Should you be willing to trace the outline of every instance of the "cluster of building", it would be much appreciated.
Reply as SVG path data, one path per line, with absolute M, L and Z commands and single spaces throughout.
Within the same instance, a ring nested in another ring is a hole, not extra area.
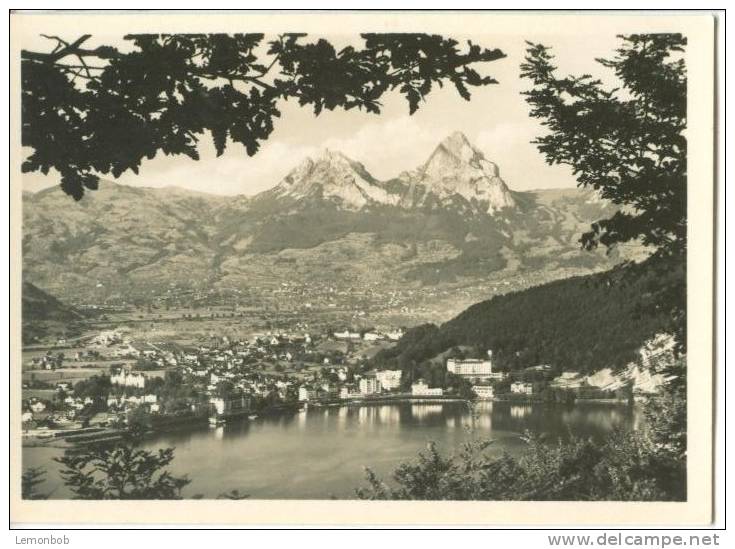
M 384 340 L 397 341 L 404 335 L 404 331 L 400 329 L 391 330 L 383 332 L 379 331 L 374 331 L 358 332 L 345 329 L 345 330 L 333 332 L 333 337 L 338 340 L 358 341 L 361 340 L 368 342 L 375 342 Z
M 43 424 L 54 424 L 66 427 L 75 425 L 79 426 L 85 410 L 94 405 L 94 400 L 90 397 L 80 397 L 64 393 L 60 387 L 54 400 L 43 399 L 36 397 L 24 399 L 21 419 L 24 430 L 33 428 Z
M 41 356 L 34 357 L 31 359 L 31 363 L 34 367 L 47 370 L 54 370 L 63 366 L 64 358 L 63 353 L 52 354 L 51 352 L 48 352 Z
M 358 399 L 382 394 L 388 392 L 394 392 L 399 389 L 402 375 L 401 370 L 382 370 L 363 375 L 355 374 L 349 382 L 346 370 L 340 368 L 337 372 L 337 380 L 333 382 L 315 382 L 302 384 L 298 390 L 298 401 L 305 402 L 322 400 L 334 400 L 338 399 L 345 400 Z
M 144 365 L 179 372 L 182 383 L 193 389 L 199 400 L 189 406 L 206 407 L 213 414 L 220 416 L 249 412 L 256 398 L 269 403 L 327 402 L 360 400 L 390 395 L 433 398 L 445 396 L 445 387 L 433 386 L 422 378 L 405 384 L 404 373 L 398 369 L 379 369 L 367 372 L 348 357 L 342 362 L 336 347 L 348 347 L 347 342 L 360 340 L 364 342 L 399 339 L 403 334 L 401 330 L 354 332 L 346 330 L 315 338 L 308 333 L 259 335 L 247 340 L 231 340 L 227 336 L 215 338 L 193 345 L 129 341 L 120 331 L 101 332 L 91 343 L 96 352 L 109 357 L 124 357 L 127 362 L 110 368 L 110 394 L 97 396 L 114 413 L 124 414 L 141 407 L 153 414 L 166 414 L 170 412 L 169 402 L 158 393 L 161 383 L 152 383 L 162 373 L 152 376 L 139 369 Z M 495 398 L 495 384 L 506 376 L 493 370 L 492 353 L 488 352 L 487 359 L 465 359 L 449 358 L 446 362 L 447 372 L 468 380 L 479 399 Z M 92 402 L 67 396 L 62 405 L 77 415 Z M 529 394 L 534 390 L 532 384 L 511 383 L 510 392 Z M 320 369 L 312 369 L 298 375 L 297 363 L 320 364 Z M 31 413 L 42 406 L 42 402 L 29 402 L 26 408 Z
M 504 380 L 507 375 L 503 372 L 497 372 L 493 371 L 492 357 L 492 351 L 488 351 L 486 359 L 461 359 L 451 358 L 447 360 L 447 371 L 455 375 L 463 378 L 472 383 L 472 390 L 479 400 L 492 400 L 495 396 L 495 388 L 493 383 Z
M 346 400 L 400 393 L 402 374 L 402 370 L 377 370 L 358 377 L 354 383 L 347 383 L 337 387 L 327 384 L 318 385 L 312 384 L 305 384 L 299 387 L 298 398 L 302 402 L 337 399 Z M 461 359 L 451 358 L 446 361 L 446 367 L 448 372 L 472 382 L 472 388 L 479 399 L 492 399 L 495 395 L 493 383 L 504 380 L 507 374 L 493 371 L 493 367 L 491 358 L 492 354 L 489 350 L 487 359 Z M 405 392 L 413 397 L 438 397 L 444 395 L 444 387 L 432 387 L 422 378 L 410 384 L 410 393 Z M 515 383 L 510 389 L 516 393 Z M 343 335 L 338 333 L 334 336 Z
M 297 399 L 301 402 L 332 400 L 355 400 L 392 394 L 400 394 L 402 370 L 378 370 L 367 374 L 354 376 L 356 381 L 351 383 L 337 384 L 305 384 L 299 387 Z M 431 387 L 423 380 L 419 380 L 411 384 L 410 389 L 411 396 L 425 396 L 432 397 L 443 396 L 444 388 Z
M 146 376 L 141 372 L 135 372 L 123 367 L 113 369 L 110 376 L 110 381 L 112 385 L 118 385 L 124 387 L 129 387 L 141 389 L 144 389 L 146 384 Z

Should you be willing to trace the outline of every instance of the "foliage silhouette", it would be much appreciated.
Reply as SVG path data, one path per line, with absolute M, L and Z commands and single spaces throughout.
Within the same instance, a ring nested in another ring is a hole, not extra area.
M 436 356 L 458 346 L 470 347 L 473 355 L 480 357 L 492 349 L 494 367 L 501 370 L 512 371 L 547 363 L 558 371 L 566 370 L 590 373 L 606 367 L 621 368 L 634 358 L 641 345 L 656 334 L 667 330 L 670 317 L 663 311 L 653 314 L 640 314 L 636 308 L 640 300 L 647 300 L 660 286 L 673 284 L 679 273 L 668 273 L 664 276 L 649 272 L 630 281 L 617 281 L 623 276 L 604 273 L 570 278 L 495 297 L 470 307 L 453 319 L 440 326 L 426 324 L 410 329 L 397 344 L 376 354 L 371 361 L 374 367 L 401 368 L 404 372 L 403 380 L 407 383 L 421 376 L 432 384 L 443 385 L 446 374 L 444 361 L 430 361 Z M 645 269 L 649 262 L 643 262 L 640 269 Z M 607 283 L 612 276 L 615 282 Z
M 411 368 L 457 344 L 492 347 L 505 368 L 551 362 L 558 368 L 596 369 L 622 361 L 650 334 L 665 327 L 676 334 L 681 351 L 685 350 L 686 172 L 686 71 L 681 53 L 687 40 L 678 34 L 625 36 L 614 60 L 599 60 L 623 82 L 623 90 L 606 90 L 590 76 L 557 78 L 548 47 L 530 43 L 521 75 L 531 80 L 535 88 L 525 93 L 533 117 L 540 118 L 550 132 L 534 141 L 549 163 L 570 164 L 581 186 L 591 187 L 622 208 L 610 218 L 598 221 L 580 240 L 586 249 L 638 240 L 654 249 L 651 258 L 639 264 L 627 264 L 609 274 L 561 281 L 479 303 L 440 328 L 428 325 L 407 333 L 398 345 L 375 358 Z M 686 361 L 681 356 L 668 366 L 668 383 L 663 394 L 649 399 L 645 406 L 646 426 L 633 432 L 615 432 L 601 444 L 573 437 L 553 445 L 532 434 L 524 436 L 529 447 L 517 457 L 508 454 L 493 457 L 486 452 L 492 441 L 470 440 L 456 456 L 443 457 L 432 443 L 415 461 L 398 466 L 389 485 L 367 470 L 368 486 L 358 489 L 357 496 L 365 499 L 604 500 L 686 501 Z M 644 321 L 636 312 L 652 313 Z M 595 285 L 584 284 L 584 280 L 602 282 Z
M 687 221 L 686 206 L 687 178 L 686 101 L 687 79 L 683 52 L 688 40 L 680 34 L 634 34 L 620 37 L 622 44 L 613 59 L 597 59 L 602 65 L 613 70 L 623 87 L 609 90 L 589 75 L 559 77 L 549 47 L 529 42 L 525 61 L 521 66 L 521 75 L 532 82 L 533 88 L 523 93 L 531 107 L 531 116 L 540 119 L 549 132 L 534 142 L 549 164 L 564 164 L 571 167 L 581 186 L 596 189 L 602 197 L 622 207 L 612 217 L 596 222 L 581 238 L 582 245 L 589 250 L 601 245 L 611 248 L 623 242 L 638 241 L 655 249 L 645 270 L 629 264 L 620 267 L 632 278 L 645 275 L 650 270 L 663 274 L 673 271 L 680 275 L 661 287 L 639 306 L 643 310 L 667 313 L 671 318 L 670 329 L 676 334 L 681 350 L 685 348 L 685 314 L 686 298 L 685 273 Z
M 686 368 L 682 360 L 670 365 L 670 373 L 678 376 L 660 396 L 652 397 L 645 407 L 647 423 L 644 428 L 629 432 L 615 431 L 601 442 L 571 436 L 566 440 L 548 441 L 539 435 L 527 432 L 522 437 L 527 446 L 517 455 L 489 453 L 493 442 L 473 436 L 455 455 L 443 456 L 433 442 L 414 460 L 400 465 L 393 473 L 389 482 L 382 481 L 370 468 L 366 469 L 366 485 L 355 490 L 360 499 L 397 500 L 519 500 L 542 501 L 686 501 L 686 392 L 684 376 Z
M 155 452 L 137 448 L 134 440 L 126 440 L 113 444 L 92 444 L 80 450 L 67 451 L 62 457 L 54 459 L 65 467 L 61 472 L 62 479 L 78 499 L 104 500 L 109 499 L 181 499 L 181 489 L 191 482 L 185 477 L 176 477 L 165 469 L 174 459 L 174 448 L 162 448 Z
M 279 102 L 293 98 L 302 106 L 311 106 L 316 116 L 326 110 L 359 108 L 378 115 L 383 94 L 396 90 L 406 98 L 412 115 L 435 85 L 452 84 L 463 99 L 470 100 L 470 87 L 497 83 L 492 77 L 479 75 L 474 65 L 506 57 L 499 49 L 486 49 L 470 42 L 462 48 L 456 40 L 428 34 L 362 34 L 362 46 L 348 46 L 338 50 L 325 38 L 307 42 L 303 33 L 284 34 L 266 42 L 264 34 L 196 34 L 126 35 L 131 52 L 108 46 L 84 48 L 91 35 L 84 35 L 70 42 L 55 36 L 46 36 L 56 45 L 51 52 L 22 51 L 22 144 L 34 150 L 22 165 L 25 172 L 59 170 L 63 190 L 79 201 L 87 189 L 97 189 L 100 173 L 118 177 L 129 169 L 137 174 L 142 160 L 161 153 L 198 159 L 197 143 L 201 135 L 210 131 L 218 155 L 223 154 L 228 141 L 243 144 L 248 155 L 254 155 L 274 129 L 274 119 L 280 116 Z
M 32 467 L 27 469 L 22 473 L 21 484 L 22 499 L 28 499 L 32 500 L 47 499 L 48 495 L 37 491 L 37 487 L 45 481 L 46 472 L 43 468 L 37 467 Z

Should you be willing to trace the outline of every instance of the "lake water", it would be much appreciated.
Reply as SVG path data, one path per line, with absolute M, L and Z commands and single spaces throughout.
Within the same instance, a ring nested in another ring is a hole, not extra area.
M 170 468 L 176 474 L 186 474 L 193 481 L 184 490 L 185 497 L 200 494 L 210 498 L 234 488 L 260 499 L 279 498 L 317 499 L 354 497 L 356 487 L 364 485 L 364 467 L 369 466 L 384 479 L 403 461 L 410 460 L 431 441 L 436 442 L 441 451 L 450 453 L 471 436 L 494 439 L 491 451 L 516 453 L 524 446 L 520 436 L 526 429 L 543 433 L 553 440 L 573 434 L 586 437 L 601 437 L 615 428 L 638 429 L 643 418 L 639 409 L 615 404 L 591 403 L 573 405 L 519 404 L 482 402 L 477 405 L 474 421 L 465 403 L 426 404 L 408 403 L 311 409 L 303 413 L 265 417 L 231 423 L 217 428 L 204 427 L 157 435 L 145 441 L 143 446 L 150 449 L 175 446 L 175 458 Z M 41 466 L 47 469 L 47 480 L 41 491 L 53 491 L 52 498 L 66 498 L 71 496 L 59 480 L 58 467 L 52 459 L 63 451 L 55 448 L 35 447 L 23 449 L 23 468 Z

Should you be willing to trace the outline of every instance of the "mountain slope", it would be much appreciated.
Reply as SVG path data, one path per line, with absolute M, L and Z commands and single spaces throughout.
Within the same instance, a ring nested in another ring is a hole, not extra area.
M 80 320 L 84 318 L 82 314 L 73 308 L 66 305 L 56 298 L 29 282 L 23 282 L 22 289 L 22 321 L 62 321 L 60 322 Z
M 23 247 L 24 277 L 66 300 L 93 302 L 102 300 L 149 301 L 165 294 L 174 286 L 205 291 L 221 288 L 248 289 L 256 286 L 261 293 L 293 283 L 337 289 L 368 288 L 377 295 L 390 289 L 415 293 L 411 303 L 444 318 L 464 305 L 488 295 L 554 279 L 606 269 L 631 253 L 623 249 L 622 255 L 580 251 L 578 239 L 593 221 L 609 216 L 616 208 L 579 189 L 525 192 L 512 192 L 501 178 L 498 166 L 486 159 L 461 133 L 448 136 L 417 170 L 384 183 L 371 176 L 364 165 L 336 151 L 326 151 L 315 158 L 302 160 L 277 186 L 251 198 L 215 196 L 173 188 L 157 189 L 124 186 L 104 181 L 77 204 L 57 188 L 24 196 Z M 376 297 L 378 307 L 392 301 Z
M 157 278 L 162 275 L 172 280 L 189 280 L 193 277 L 207 278 L 214 252 L 219 211 L 229 203 L 226 198 L 181 190 L 136 188 L 102 181 L 99 190 L 88 193 L 79 203 L 73 203 L 57 188 L 42 191 L 24 200 L 23 268 L 30 280 L 54 291 L 73 291 L 76 285 L 124 288 L 133 284 L 135 279 Z
M 478 356 L 483 356 L 487 350 L 492 350 L 495 364 L 502 369 L 518 369 L 543 364 L 565 371 L 594 372 L 606 367 L 619 368 L 634 358 L 644 343 L 666 328 L 668 320 L 664 315 L 652 316 L 638 313 L 637 305 L 645 294 L 662 281 L 654 278 L 640 280 L 634 284 L 611 283 L 606 272 L 561 280 L 500 296 L 474 305 L 441 326 L 426 324 L 408 331 L 394 347 L 380 352 L 373 358 L 373 365 L 409 369 L 457 346 L 471 347 Z
M 65 304 L 55 297 L 31 283 L 24 281 L 22 285 L 22 311 L 21 315 L 22 331 L 22 340 L 24 345 L 31 344 L 50 338 L 59 338 L 78 337 L 80 333 L 79 327 L 85 316 L 75 309 Z

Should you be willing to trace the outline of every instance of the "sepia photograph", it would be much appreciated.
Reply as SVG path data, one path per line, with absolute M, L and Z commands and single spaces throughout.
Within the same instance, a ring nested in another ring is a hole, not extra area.
M 187 509 L 203 509 L 200 521 L 307 523 L 338 522 L 650 522 L 708 523 L 712 516 L 714 29 L 712 16 L 447 12 L 134 13 L 24 12 L 11 14 L 11 281 L 11 522 L 191 522 Z M 144 500 L 167 500 L 167 506 L 148 507 Z

